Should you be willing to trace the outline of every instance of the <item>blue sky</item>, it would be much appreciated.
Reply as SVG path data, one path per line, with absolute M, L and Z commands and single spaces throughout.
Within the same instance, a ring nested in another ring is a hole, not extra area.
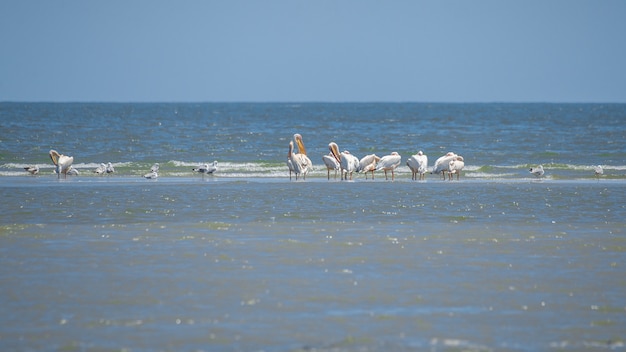
M 129 0 L 95 1 L 1 0 L 0 5 L 0 101 L 223 102 L 302 102 L 313 101 L 336 102 L 626 102 L 626 1 L 533 0 L 529 1 L 434 1 L 301 0 L 233 1 L 137 1 Z

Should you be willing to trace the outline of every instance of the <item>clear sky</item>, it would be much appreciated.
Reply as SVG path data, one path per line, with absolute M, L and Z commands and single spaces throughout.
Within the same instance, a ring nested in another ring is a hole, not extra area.
M 457 1 L 439 0 L 379 1 L 357 0 L 225 0 L 221 1 L 103 0 L 0 0 L 0 101 L 229 102 L 409 102 L 626 102 L 626 0 Z

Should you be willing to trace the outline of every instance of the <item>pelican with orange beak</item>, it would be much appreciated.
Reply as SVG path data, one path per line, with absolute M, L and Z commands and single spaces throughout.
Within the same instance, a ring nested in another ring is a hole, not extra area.
M 49 155 L 52 161 L 55 166 L 55 171 L 60 179 L 61 174 L 67 177 L 67 174 L 70 169 L 73 162 L 73 157 L 63 155 L 59 153 L 55 150 L 50 150 Z

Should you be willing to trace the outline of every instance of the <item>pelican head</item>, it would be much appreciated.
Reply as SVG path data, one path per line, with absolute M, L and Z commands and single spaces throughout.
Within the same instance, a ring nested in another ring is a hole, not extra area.
M 339 162 L 341 161 L 341 159 L 339 151 L 338 146 L 335 142 L 331 142 L 330 144 L 329 142 L 329 149 L 334 158 Z
M 302 154 L 307 155 L 306 150 L 303 143 L 302 137 L 301 135 L 296 133 L 295 135 L 294 133 L 294 139 L 295 141 L 298 146 L 298 150 L 300 154 Z

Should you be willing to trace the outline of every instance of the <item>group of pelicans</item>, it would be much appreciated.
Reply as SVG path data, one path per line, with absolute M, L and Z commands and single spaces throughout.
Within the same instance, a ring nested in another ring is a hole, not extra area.
M 395 179 L 395 170 L 401 163 L 401 156 L 396 152 L 380 157 L 375 154 L 369 154 L 360 159 L 353 155 L 347 150 L 339 152 L 339 147 L 334 141 L 327 145 L 330 151 L 327 155 L 323 155 L 322 159 L 327 169 L 327 176 L 330 181 L 330 172 L 334 170 L 336 179 L 338 170 L 341 174 L 341 180 L 352 180 L 353 173 L 364 173 L 367 179 L 370 172 L 373 180 L 375 171 L 384 171 L 386 180 L 388 180 L 387 172 L 391 171 L 391 180 Z M 456 173 L 457 181 L 465 165 L 463 157 L 452 152 L 447 153 L 436 160 L 434 166 L 429 170 L 428 165 L 428 157 L 420 150 L 417 154 L 411 156 L 406 163 L 412 173 L 412 180 L 424 180 L 427 172 L 441 174 L 445 181 L 447 172 L 450 181 Z M 296 133 L 290 141 L 287 158 L 290 180 L 295 174 L 296 181 L 299 177 L 306 179 L 306 175 L 313 170 L 313 164 L 307 155 L 302 136 Z M 59 176 L 78 175 L 78 170 L 72 167 L 73 157 L 61 154 L 54 150 L 50 150 L 49 155 L 55 167 L 55 173 Z M 218 162 L 214 160 L 213 164 L 204 164 L 191 170 L 203 174 L 213 174 L 217 169 Z M 107 164 L 102 163 L 93 172 L 97 174 L 110 174 L 116 172 L 111 162 Z M 155 163 L 148 172 L 142 176 L 147 179 L 158 179 L 159 164 Z M 545 172 L 542 165 L 530 168 L 529 172 L 538 178 L 543 177 Z M 28 166 L 23 168 L 31 174 L 38 174 L 39 170 L 38 166 Z M 603 167 L 598 165 L 594 167 L 595 176 L 600 177 L 603 173 Z M 299 150 L 294 151 L 294 140 Z
M 339 147 L 334 141 L 327 145 L 330 151 L 327 155 L 323 155 L 322 159 L 327 169 L 327 178 L 330 179 L 330 172 L 334 170 L 336 179 L 338 170 L 342 180 L 352 180 L 353 173 L 364 173 L 367 179 L 370 172 L 373 180 L 375 171 L 384 171 L 386 180 L 388 180 L 387 171 L 391 171 L 391 180 L 395 179 L 395 170 L 401 163 L 401 156 L 396 152 L 380 157 L 375 154 L 369 154 L 360 159 L 353 155 L 347 150 L 339 152 Z M 411 156 L 406 163 L 412 173 L 412 180 L 424 180 L 426 172 L 441 174 L 445 180 L 447 172 L 450 181 L 456 173 L 457 181 L 465 165 L 463 157 L 451 152 L 437 159 L 432 169 L 428 170 L 428 157 L 420 150 L 417 154 Z M 295 174 L 296 181 L 301 176 L 304 180 L 307 174 L 312 170 L 312 163 L 306 152 L 301 134 L 295 134 L 289 144 L 287 162 L 290 178 Z M 294 151 L 294 140 L 299 150 Z

